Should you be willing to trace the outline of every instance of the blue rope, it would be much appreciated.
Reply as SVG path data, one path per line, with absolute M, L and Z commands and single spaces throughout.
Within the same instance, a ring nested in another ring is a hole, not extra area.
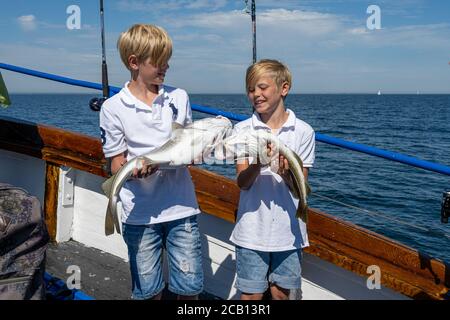
M 51 299 L 58 300 L 95 300 L 94 298 L 77 289 L 69 289 L 64 281 L 51 275 L 45 271 L 44 275 L 44 279 L 46 287 L 46 294 L 49 294 L 51 297 Z
M 420 159 L 395 152 L 381 149 L 370 146 L 352 142 L 319 133 L 315 133 L 316 140 L 325 143 L 351 150 L 371 155 L 398 162 L 423 169 L 439 173 L 450 176 L 450 167 L 440 164 Z M 68 84 L 93 89 L 102 90 L 101 84 L 64 77 L 11 65 L 0 63 L 0 68 L 11 71 L 51 80 Z M 209 107 L 193 104 L 191 106 L 192 110 L 212 115 L 220 115 L 236 121 L 241 121 L 250 117 L 243 115 L 228 112 Z M 119 92 L 121 88 L 113 86 L 109 86 L 111 96 Z

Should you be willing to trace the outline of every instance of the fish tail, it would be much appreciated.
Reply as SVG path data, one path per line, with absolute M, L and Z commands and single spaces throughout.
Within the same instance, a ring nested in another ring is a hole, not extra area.
M 107 209 L 105 219 L 105 235 L 108 236 L 114 233 L 114 226 L 115 224 L 111 210 L 111 201 L 109 201 L 107 207 Z
M 117 197 L 113 197 L 108 203 L 107 208 L 105 219 L 105 235 L 109 235 L 113 234 L 115 229 L 120 235 L 121 233 L 120 222 L 117 216 Z M 115 212 L 113 212 L 112 208 L 115 208 Z

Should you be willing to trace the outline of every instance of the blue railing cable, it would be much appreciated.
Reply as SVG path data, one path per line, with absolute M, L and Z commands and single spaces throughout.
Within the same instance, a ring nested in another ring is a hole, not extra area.
M 94 89 L 98 90 L 102 90 L 102 85 L 97 83 L 80 80 L 60 76 L 29 69 L 24 68 L 8 64 L 0 63 L 0 68 L 11 71 L 45 79 L 63 83 L 81 87 Z M 121 90 L 119 89 L 117 92 Z
M 340 147 L 346 149 L 355 151 L 402 163 L 408 165 L 435 172 L 450 176 L 450 167 L 445 165 L 424 160 L 392 151 L 385 150 L 370 146 L 344 140 L 316 132 L 316 140 L 325 143 Z M 0 69 L 3 69 L 63 83 L 81 87 L 89 88 L 98 90 L 102 90 L 102 84 L 74 79 L 51 74 L 29 69 L 7 64 L 0 63 Z M 231 120 L 240 121 L 247 119 L 249 116 L 232 113 L 201 105 L 191 104 L 192 110 L 213 115 L 223 115 Z M 111 96 L 117 93 L 122 89 L 114 86 L 109 86 Z

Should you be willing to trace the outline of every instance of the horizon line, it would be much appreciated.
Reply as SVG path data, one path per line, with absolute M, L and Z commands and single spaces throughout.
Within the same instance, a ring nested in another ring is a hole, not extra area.
M 379 96 L 377 92 L 303 92 L 301 93 L 297 92 L 293 92 L 288 95 L 311 95 L 315 94 L 332 95 L 375 95 Z M 93 93 L 87 92 L 10 92 L 9 95 L 19 95 L 17 94 L 31 95 L 35 94 L 37 95 L 41 94 L 68 95 L 72 94 L 89 95 Z M 387 93 L 382 93 L 381 96 L 386 95 L 450 95 L 450 92 L 423 92 L 419 93 L 415 92 L 389 92 Z M 216 92 L 208 93 L 192 92 L 188 92 L 188 95 L 246 95 L 246 93 L 240 92 L 228 92 L 224 93 Z

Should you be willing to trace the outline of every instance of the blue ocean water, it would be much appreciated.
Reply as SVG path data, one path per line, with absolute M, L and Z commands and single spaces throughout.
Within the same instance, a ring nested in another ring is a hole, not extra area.
M 450 262 L 450 225 L 440 223 L 440 209 L 443 191 L 450 191 L 450 177 L 329 145 L 317 141 L 316 146 L 316 162 L 308 178 L 314 194 L 309 198 L 310 206 L 388 237 L 419 250 L 423 253 Z M 307 122 L 318 132 L 347 140 L 398 152 L 450 166 L 450 95 L 337 95 L 306 94 L 288 96 L 286 104 L 298 117 Z M 52 125 L 98 137 L 98 114 L 89 110 L 88 103 L 92 95 L 11 95 L 13 105 L 7 109 L 0 109 L 0 116 L 7 116 Z M 244 95 L 193 95 L 189 96 L 192 103 L 210 106 L 235 113 L 251 115 L 251 107 Z M 207 167 L 232 179 L 235 175 L 233 166 L 217 166 Z M 194 119 L 205 116 L 194 112 Z

